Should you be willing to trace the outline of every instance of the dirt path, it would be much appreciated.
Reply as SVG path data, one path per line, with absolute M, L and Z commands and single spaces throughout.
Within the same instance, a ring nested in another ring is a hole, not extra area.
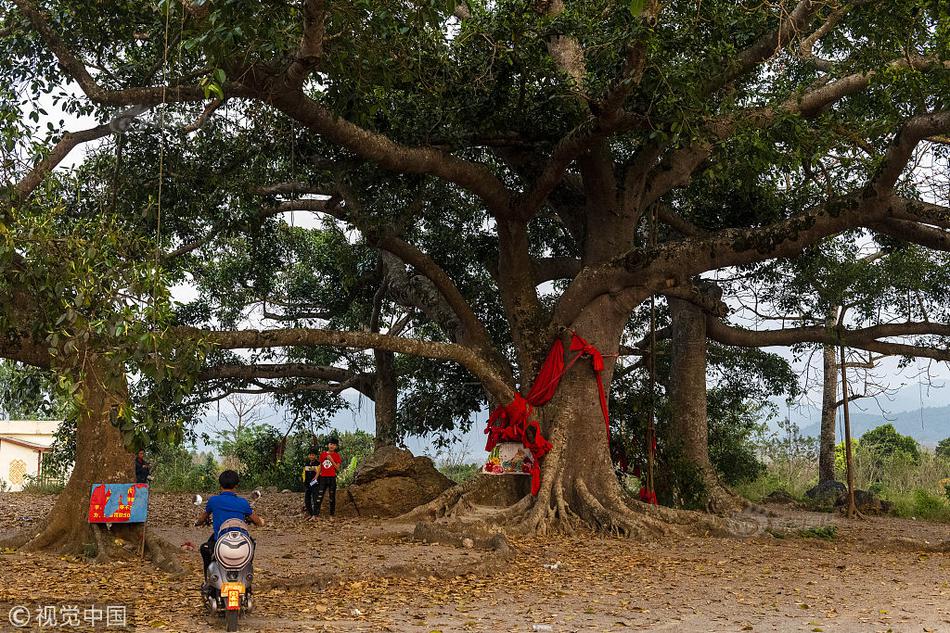
M 257 608 L 242 624 L 242 630 L 271 631 L 532 631 L 535 625 L 549 625 L 551 631 L 671 631 L 687 633 L 750 631 L 905 632 L 950 631 L 950 553 L 932 547 L 950 540 L 950 526 L 885 517 L 854 523 L 825 515 L 791 512 L 781 520 L 789 525 L 835 525 L 838 535 L 832 540 L 799 537 L 777 538 L 762 532 L 744 539 L 682 538 L 646 543 L 588 536 L 513 541 L 517 556 L 504 562 L 487 552 L 412 542 L 408 537 L 411 527 L 370 518 L 309 523 L 295 516 L 299 500 L 296 495 L 271 495 L 261 500 L 257 509 L 271 524 L 258 532 Z M 223 623 L 204 616 L 198 597 L 200 557 L 188 549 L 206 539 L 206 531 L 186 526 L 196 513 L 184 495 L 154 495 L 150 528 L 180 547 L 187 573 L 175 579 L 144 564 L 92 566 L 50 555 L 0 554 L 0 602 L 110 600 L 132 605 L 139 631 L 223 631 Z M 52 499 L 0 494 L 0 533 L 31 522 L 22 518 L 41 515 Z

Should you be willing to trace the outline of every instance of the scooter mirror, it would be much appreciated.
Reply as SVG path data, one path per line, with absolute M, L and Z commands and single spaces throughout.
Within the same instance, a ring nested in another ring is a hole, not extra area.
M 257 501 L 262 495 L 262 493 L 258 490 L 254 490 L 250 495 L 250 500 L 253 501 Z
M 197 506 L 200 506 L 203 500 L 202 496 L 197 494 L 193 496 L 193 504 Z

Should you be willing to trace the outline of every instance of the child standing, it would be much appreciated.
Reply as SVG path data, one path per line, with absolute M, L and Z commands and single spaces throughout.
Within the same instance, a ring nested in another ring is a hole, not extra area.
M 329 513 L 332 519 L 335 513 L 337 471 L 343 460 L 337 451 L 339 444 L 336 436 L 331 436 L 328 441 L 327 450 L 320 453 L 320 469 L 316 484 L 317 492 L 314 516 L 320 516 L 321 507 L 325 493 L 329 490 Z
M 317 447 L 311 447 L 308 454 L 308 459 L 303 467 L 302 476 L 305 486 L 305 505 L 308 518 L 314 517 L 314 504 L 313 502 L 317 492 L 317 488 L 316 484 L 320 467 L 320 461 L 317 457 Z

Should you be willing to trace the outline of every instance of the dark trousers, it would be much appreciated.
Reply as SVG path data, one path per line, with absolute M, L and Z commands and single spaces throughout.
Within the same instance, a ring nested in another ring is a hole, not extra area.
M 200 546 L 199 550 L 203 560 L 204 570 L 207 570 L 213 557 L 213 549 L 215 542 L 215 536 L 212 534 L 207 541 Z
M 314 501 L 317 495 L 318 482 L 311 485 L 307 481 L 305 495 L 305 504 L 308 515 L 314 515 Z
M 320 476 L 316 485 L 317 492 L 314 515 L 319 516 L 324 496 L 327 491 L 329 491 L 329 513 L 331 517 L 335 514 L 336 494 L 336 476 Z

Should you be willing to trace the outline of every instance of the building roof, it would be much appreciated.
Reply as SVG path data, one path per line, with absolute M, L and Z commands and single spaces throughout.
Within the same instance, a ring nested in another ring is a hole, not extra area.
M 4 435 L 0 435 L 0 443 L 6 442 L 35 450 L 40 452 L 44 452 L 50 449 L 51 442 L 46 444 L 36 442 L 23 439 L 23 438 Z

